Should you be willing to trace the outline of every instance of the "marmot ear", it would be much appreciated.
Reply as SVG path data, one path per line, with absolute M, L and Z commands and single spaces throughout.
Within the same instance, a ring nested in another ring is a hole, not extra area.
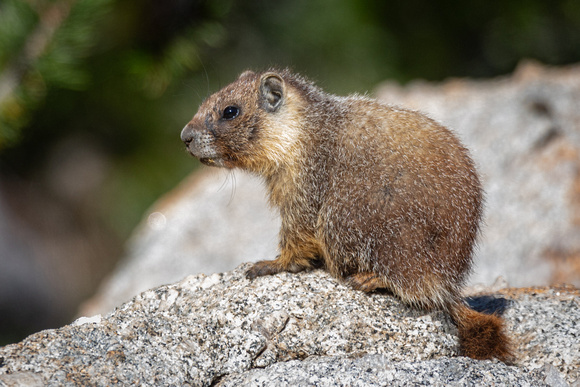
M 282 78 L 278 75 L 274 73 L 266 73 L 261 77 L 260 93 L 262 104 L 265 109 L 269 112 L 273 112 L 277 111 L 282 104 L 284 96 L 284 82 Z

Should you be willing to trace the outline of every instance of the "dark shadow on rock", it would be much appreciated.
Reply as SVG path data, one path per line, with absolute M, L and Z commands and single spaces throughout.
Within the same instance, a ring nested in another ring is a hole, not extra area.
M 472 309 L 478 312 L 488 314 L 503 315 L 506 310 L 512 305 L 512 301 L 502 297 L 493 296 L 487 295 L 480 296 L 466 297 L 465 300 Z

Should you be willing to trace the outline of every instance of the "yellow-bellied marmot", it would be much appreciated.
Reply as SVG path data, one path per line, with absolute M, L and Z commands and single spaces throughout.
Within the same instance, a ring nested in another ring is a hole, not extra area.
M 385 105 L 369 98 L 358 96 L 341 97 L 328 94 L 301 77 L 286 71 L 273 71 L 263 73 L 245 72 L 234 82 L 208 98 L 182 132 L 181 137 L 190 152 L 205 164 L 230 168 L 237 167 L 259 175 L 265 179 L 271 203 L 279 209 L 282 223 L 280 234 L 280 254 L 275 260 L 257 262 L 246 274 L 251 279 L 284 271 L 298 272 L 320 264 L 334 276 L 345 279 L 353 288 L 368 292 L 378 288 L 387 288 L 407 303 L 424 308 L 441 308 L 449 313 L 458 326 L 461 352 L 465 355 L 477 359 L 497 358 L 509 362 L 512 358 L 509 341 L 504 333 L 501 317 L 476 312 L 468 307 L 459 294 L 471 266 L 473 250 L 482 214 L 482 189 L 472 160 L 456 136 L 439 124 L 417 112 Z

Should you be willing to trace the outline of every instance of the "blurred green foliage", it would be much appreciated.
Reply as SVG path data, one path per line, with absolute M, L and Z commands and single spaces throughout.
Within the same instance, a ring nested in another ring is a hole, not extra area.
M 321 86 L 335 93 L 365 92 L 388 77 L 404 82 L 417 78 L 439 80 L 452 76 L 488 77 L 511 72 L 521 58 L 534 58 L 548 64 L 564 64 L 580 61 L 580 3 L 576 0 L 439 1 L 417 0 L 396 1 L 342 0 L 248 1 L 218 0 L 206 1 L 184 0 L 3 0 L 0 4 L 0 172 L 33 179 L 40 175 L 53 148 L 63 139 L 75 136 L 98 148 L 110 162 L 106 177 L 98 195 L 99 213 L 121 237 L 127 236 L 145 209 L 153 200 L 176 184 L 196 163 L 185 154 L 179 140 L 180 130 L 194 113 L 202 99 L 246 68 L 291 67 L 318 81 Z

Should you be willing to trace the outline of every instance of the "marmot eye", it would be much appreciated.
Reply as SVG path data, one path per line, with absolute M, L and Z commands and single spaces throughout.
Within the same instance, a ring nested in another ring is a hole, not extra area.
M 238 108 L 234 106 L 229 106 L 225 108 L 221 117 L 227 120 L 228 120 L 236 118 L 239 114 L 239 108 Z

